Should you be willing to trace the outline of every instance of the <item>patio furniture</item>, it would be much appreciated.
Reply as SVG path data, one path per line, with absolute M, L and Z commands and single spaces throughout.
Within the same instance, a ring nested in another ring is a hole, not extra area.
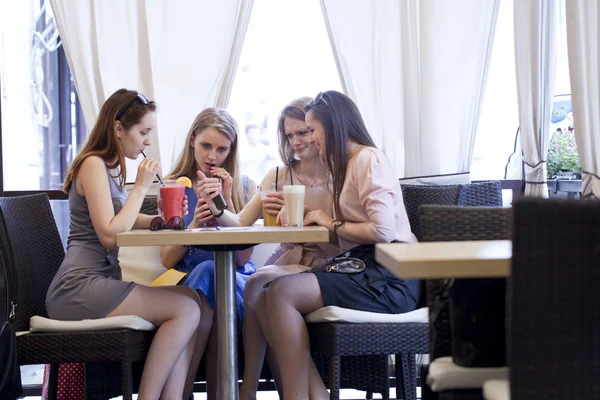
M 45 308 L 45 298 L 47 290 L 64 257 L 63 246 L 53 217 L 47 194 L 0 198 L 0 254 L 4 267 L 14 272 L 15 278 L 8 284 L 17 286 L 17 303 L 15 327 L 17 331 L 30 331 L 30 318 L 34 316 L 48 317 Z M 109 369 L 119 368 L 120 372 L 120 380 L 113 387 L 103 384 L 101 380 L 93 380 L 99 385 L 86 385 L 88 399 L 114 397 L 122 394 L 124 399 L 132 399 L 133 383 L 131 368 L 133 362 L 144 359 L 152 339 L 153 332 L 119 328 L 109 330 L 64 332 L 38 332 L 26 333 L 18 336 L 18 351 L 21 365 L 36 364 L 52 364 L 49 385 L 49 399 L 55 398 L 59 363 L 86 362 L 86 370 L 88 365 L 99 363 Z
M 510 398 L 514 400 L 533 399 L 600 399 L 600 386 L 597 381 L 600 374 L 600 348 L 597 341 L 600 336 L 600 304 L 598 300 L 598 283 L 600 279 L 600 203 L 596 200 L 572 200 L 523 198 L 514 205 L 513 267 L 508 289 L 509 335 Z
M 423 228 L 423 240 L 429 242 L 495 240 L 503 240 L 510 239 L 512 234 L 512 209 L 496 207 L 459 207 L 426 205 L 421 208 L 421 221 Z M 451 355 L 451 333 L 449 303 L 445 280 L 427 280 L 427 302 L 430 314 L 430 355 L 433 364 L 438 360 Z M 467 369 L 454 368 L 450 374 L 438 375 L 435 379 L 451 379 L 453 382 L 434 382 L 439 387 L 446 387 L 453 388 L 434 393 L 428 387 L 424 392 L 424 399 L 482 399 L 481 387 L 487 378 L 481 378 L 474 384 L 472 379 L 468 385 L 469 389 L 461 389 L 461 385 L 469 378 Z M 490 371 L 488 378 L 492 378 L 503 371 Z M 461 384 L 461 375 L 464 379 Z

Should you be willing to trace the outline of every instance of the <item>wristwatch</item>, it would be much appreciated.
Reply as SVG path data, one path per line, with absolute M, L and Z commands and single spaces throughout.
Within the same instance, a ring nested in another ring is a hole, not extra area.
M 335 220 L 333 221 L 332 221 L 331 225 L 333 229 L 333 233 L 336 233 L 337 229 L 342 225 L 344 224 L 344 222 L 339 220 Z

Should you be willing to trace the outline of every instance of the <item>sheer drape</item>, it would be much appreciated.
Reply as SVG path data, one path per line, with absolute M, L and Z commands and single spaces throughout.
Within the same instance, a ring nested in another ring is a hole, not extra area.
M 102 104 L 108 96 L 121 87 L 132 89 L 142 92 L 158 103 L 158 134 L 146 154 L 161 161 L 163 172 L 167 173 L 183 145 L 183 141 L 194 118 L 201 110 L 209 106 L 226 105 L 252 7 L 253 0 L 203 1 L 182 0 L 178 1 L 156 0 L 149 2 L 138 0 L 93 0 L 85 1 L 51 0 L 52 5 L 88 128 L 92 127 Z M 130 166 L 128 170 L 128 182 L 135 178 L 136 169 Z
M 559 5 L 558 0 L 514 0 L 515 57 L 519 111 L 520 135 L 524 158 L 526 183 L 525 195 L 548 198 L 547 173 L 547 159 L 552 111 L 558 40 L 558 21 Z
M 566 0 L 567 32 L 568 51 L 575 135 L 582 168 L 582 195 L 586 197 L 600 197 L 600 53 L 600 6 L 597 0 Z
M 469 171 L 497 16 L 499 1 L 461 0 L 448 1 L 432 0 L 426 2 L 415 0 L 389 1 L 336 0 L 321 0 L 324 17 L 342 80 L 347 94 L 356 102 L 377 145 L 381 147 L 394 163 L 399 177 L 408 177 L 463 173 Z M 468 180 L 468 174 L 463 176 L 463 180 Z

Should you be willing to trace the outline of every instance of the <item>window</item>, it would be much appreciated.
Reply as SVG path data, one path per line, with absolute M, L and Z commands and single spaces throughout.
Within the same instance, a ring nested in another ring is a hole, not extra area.
M 471 168 L 471 176 L 472 180 L 493 179 L 521 179 L 522 172 L 521 157 L 521 148 L 517 133 L 519 122 L 515 65 L 513 4 L 512 0 L 501 0 L 486 87 L 478 129 Z M 559 33 L 557 66 L 554 91 L 556 103 L 564 98 L 563 94 L 570 94 L 570 85 L 567 52 L 565 2 L 561 0 L 559 11 Z M 550 124 L 551 133 L 569 121 Z
M 0 63 L 2 163 L 1 190 L 5 191 L 60 190 L 67 169 L 74 156 L 79 145 L 84 141 L 87 134 L 74 86 L 49 2 L 45 0 L 0 2 Z
M 290 101 L 303 96 L 314 97 L 319 91 L 332 90 L 342 91 L 341 85 L 321 10 L 319 0 L 292 0 L 283 2 L 279 0 L 255 0 L 231 95 L 231 99 L 228 108 L 236 119 L 240 128 L 240 154 L 243 170 L 258 184 L 271 167 L 282 164 L 278 151 L 277 131 L 278 114 Z M 268 149 L 264 157 L 252 150 L 248 139 L 259 141 Z
M 510 156 L 514 151 L 515 137 L 519 123 L 515 66 L 514 43 L 513 0 L 501 0 L 499 10 L 485 93 L 476 137 L 471 168 L 471 178 L 475 180 L 496 179 L 504 179 L 505 168 Z M 512 156 L 510 163 L 511 173 L 505 179 L 521 179 L 521 158 Z M 519 146 L 517 154 L 521 155 Z

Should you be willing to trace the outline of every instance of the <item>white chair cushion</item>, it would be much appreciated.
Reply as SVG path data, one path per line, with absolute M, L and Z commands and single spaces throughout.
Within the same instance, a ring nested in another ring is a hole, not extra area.
M 502 379 L 492 379 L 484 382 L 483 389 L 483 395 L 486 400 L 510 400 L 510 384 L 508 380 Z
M 458 366 L 453 362 L 451 357 L 441 357 L 431 362 L 429 366 L 429 372 L 427 378 L 427 383 L 431 388 L 432 391 L 437 392 L 455 389 L 481 389 L 485 381 L 492 379 L 508 379 L 509 370 L 508 367 L 492 368 L 467 368 Z
M 50 319 L 38 316 L 34 316 L 30 318 L 30 332 L 68 332 L 89 331 L 110 330 L 114 329 L 125 328 L 134 330 L 149 331 L 157 329 L 152 323 L 137 316 L 122 316 L 110 317 L 99 319 L 88 319 L 77 321 L 63 321 Z
M 317 310 L 309 314 L 304 317 L 305 321 L 310 323 L 321 322 L 340 322 L 363 323 L 428 323 L 428 308 L 422 308 L 407 313 L 397 314 L 389 314 L 359 311 L 332 306 L 328 306 Z

